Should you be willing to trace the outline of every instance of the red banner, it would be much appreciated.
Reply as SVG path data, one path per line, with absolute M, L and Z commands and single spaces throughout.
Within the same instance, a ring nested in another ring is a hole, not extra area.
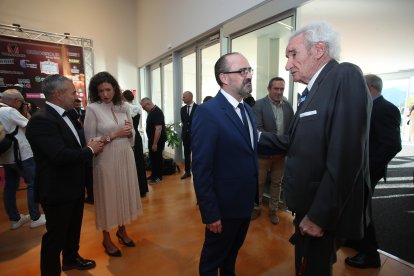
M 72 80 L 75 86 L 78 96 L 78 98 L 82 100 L 83 106 L 86 106 L 86 102 L 85 79 L 82 47 L 17 38 L 0 35 L 0 87 L 1 91 L 17 85 L 22 87 L 22 92 L 26 100 L 34 102 L 40 106 L 44 106 L 44 98 L 41 92 L 41 81 L 50 74 L 60 74 L 64 75 Z

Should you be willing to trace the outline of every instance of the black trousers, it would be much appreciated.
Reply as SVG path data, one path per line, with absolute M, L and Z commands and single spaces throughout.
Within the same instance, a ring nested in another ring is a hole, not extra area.
M 372 214 L 371 216 L 371 220 L 367 227 L 364 230 L 364 237 L 360 240 L 352 240 L 351 242 L 353 246 L 360 252 L 358 253 L 363 253 L 369 255 L 377 255 L 378 244 L 376 236 L 376 232 L 374 224 Z M 378 182 L 385 176 L 386 166 L 370 166 L 370 174 L 372 193 L 374 193 L 375 188 Z M 367 200 L 371 201 L 372 197 Z M 371 204 L 371 202 L 368 203 Z
M 42 236 L 41 253 L 41 275 L 48 276 L 60 275 L 61 271 L 60 257 L 61 251 L 63 258 L 63 264 L 72 264 L 78 256 L 79 244 L 84 204 L 83 197 L 77 200 L 55 204 L 41 203 L 42 207 L 46 216 L 46 228 L 47 232 Z
M 152 174 L 151 172 L 151 177 L 152 179 L 156 179 L 157 178 L 162 179 L 162 175 L 163 157 L 162 155 L 164 147 L 160 147 L 160 145 L 159 144 L 156 152 L 155 152 L 151 150 L 151 144 L 148 145 L 149 152 L 149 156 L 151 164 Z
M 185 165 L 185 173 L 190 174 L 191 172 L 191 136 L 186 136 L 182 137 L 184 151 Z
M 241 248 L 245 239 L 249 226 L 250 218 L 244 219 L 222 219 L 222 233 L 218 234 L 215 234 L 206 228 L 205 231 L 205 239 L 200 257 L 199 272 L 201 276 L 216 276 L 220 270 L 220 276 L 229 275 L 235 275 L 235 265 L 239 249 Z
M 329 276 L 333 275 L 332 267 L 336 260 L 336 250 L 342 245 L 343 241 L 337 240 L 335 237 L 335 233 L 331 232 L 325 232 L 324 236 L 319 238 L 301 235 L 299 228 L 300 219 L 295 218 L 294 222 L 295 226 L 295 232 L 290 241 L 295 245 L 295 265 L 296 275 L 313 276 Z
M 92 161 L 88 162 L 86 170 L 86 198 L 88 198 L 90 200 L 94 200 L 93 187 L 93 172 Z
M 136 166 L 139 184 L 140 193 L 141 197 L 145 196 L 148 191 L 148 187 L 146 175 L 145 164 L 144 156 L 143 151 L 142 139 L 138 131 L 136 131 L 134 147 L 134 155 Z

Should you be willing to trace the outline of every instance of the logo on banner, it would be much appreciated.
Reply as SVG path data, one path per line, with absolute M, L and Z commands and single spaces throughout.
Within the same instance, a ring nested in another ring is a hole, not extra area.
M 22 85 L 24 88 L 29 88 L 30 90 L 31 86 L 30 79 L 18 79 L 18 83 Z
M 21 61 L 20 59 L 20 65 L 22 68 L 26 68 L 37 69 L 38 65 L 37 67 L 37 64 L 29 63 L 31 61 L 29 60 L 22 59 Z
M 71 63 L 74 63 L 79 64 L 80 62 L 80 60 L 78 59 L 71 59 L 71 57 L 68 61 Z
M 8 59 L 0 59 L 0 64 L 5 65 L 9 65 L 14 64 L 14 59 L 12 58 Z
M 2 52 L 0 53 L 4 56 L 15 57 L 20 57 L 24 58 L 25 56 L 25 54 L 22 54 L 21 55 L 19 45 L 10 43 L 6 45 L 7 52 Z
M 71 73 L 74 74 L 79 74 L 80 70 L 75 66 L 74 65 L 71 69 Z
M 72 52 L 68 52 L 68 56 L 71 57 L 80 57 L 80 54 L 78 53 Z
M 16 44 L 8 44 L 7 47 L 7 52 L 10 54 L 19 54 L 20 52 L 19 46 Z
M 40 76 L 35 76 L 35 82 L 39 83 L 43 81 L 45 78 Z
M 40 62 L 40 66 L 41 72 L 42 73 L 50 75 L 55 74 L 59 74 L 59 72 L 58 63 L 53 62 L 49 61 L 42 61 L 44 62 Z

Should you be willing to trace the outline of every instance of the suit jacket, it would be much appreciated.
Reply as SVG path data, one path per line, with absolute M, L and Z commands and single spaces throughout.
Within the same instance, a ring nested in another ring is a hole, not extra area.
M 401 115 L 399 110 L 395 105 L 383 98 L 383 96 L 380 96 L 373 101 L 373 105 L 371 117 L 370 135 L 369 139 L 370 143 L 369 149 L 370 165 L 371 170 L 382 170 L 385 175 L 386 166 L 401 149 L 401 138 L 400 133 Z
M 191 138 L 191 126 L 194 113 L 198 106 L 196 103 L 193 103 L 193 105 L 190 114 L 187 113 L 187 105 L 182 106 L 180 112 L 181 114 L 182 130 L 181 136 L 182 140 L 187 140 L 185 139 Z
M 284 188 L 287 205 L 300 218 L 306 215 L 315 223 L 327 231 L 333 231 L 338 238 L 353 239 L 359 239 L 363 236 L 364 222 L 369 223 L 369 210 L 364 199 L 370 197 L 370 190 L 368 144 L 370 117 L 372 105 L 372 100 L 361 71 L 357 66 L 349 63 L 338 64 L 335 60 L 331 60 L 323 69 L 312 86 L 311 90 L 302 106 L 296 113 L 287 135 L 279 137 L 273 134 L 263 133 L 259 142 L 269 145 L 278 146 L 288 150 L 284 176 Z
M 276 134 L 278 130 L 277 127 L 275 118 L 272 107 L 273 104 L 267 95 L 263 98 L 258 100 L 253 107 L 254 112 L 255 111 L 257 123 L 257 127 L 258 131 L 265 132 L 272 132 Z M 283 100 L 282 108 L 283 116 L 283 125 L 284 129 L 281 131 L 285 134 L 288 132 L 289 126 L 294 116 L 293 109 L 291 105 L 288 101 Z M 264 147 L 259 144 L 258 149 L 259 155 L 264 155 L 283 154 L 286 152 L 281 150 L 274 147 Z
M 216 97 L 198 107 L 192 122 L 192 165 L 193 179 L 203 223 L 208 224 L 220 219 L 241 218 L 249 218 L 255 202 L 258 170 L 257 157 L 257 136 L 255 115 L 251 107 L 245 104 L 245 108 L 252 124 L 254 145 L 253 149 L 250 139 L 239 117 L 233 107 L 220 91 Z
M 84 147 L 85 141 L 84 135 L 80 134 L 81 145 L 80 146 L 75 136 L 62 117 L 56 110 L 46 104 L 45 108 L 35 113 L 29 122 L 26 129 L 26 136 L 32 148 L 36 165 L 36 172 L 34 186 L 36 202 L 54 204 L 78 199 L 83 196 L 85 185 L 85 176 L 86 162 L 91 160 L 93 156 L 91 149 Z

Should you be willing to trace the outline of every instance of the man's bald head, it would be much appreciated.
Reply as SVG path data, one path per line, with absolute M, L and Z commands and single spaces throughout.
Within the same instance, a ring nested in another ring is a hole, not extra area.
M 9 106 L 19 110 L 21 107 L 24 101 L 24 97 L 23 96 L 18 90 L 14 89 L 7 89 L 7 90 L 0 94 L 1 100 L 3 103 L 8 105 Z
M 1 98 L 4 99 L 19 99 L 24 101 L 24 98 L 22 94 L 16 89 L 8 89 L 1 93 Z

